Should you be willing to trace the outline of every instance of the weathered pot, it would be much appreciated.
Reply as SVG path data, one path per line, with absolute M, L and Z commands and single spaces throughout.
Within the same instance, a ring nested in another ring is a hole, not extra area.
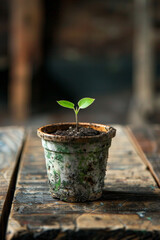
M 57 124 L 47 125 L 42 127 L 38 129 L 37 133 L 40 138 L 42 138 L 42 144 L 44 148 L 48 178 L 49 180 L 50 190 L 54 198 L 58 198 L 61 200 L 69 202 L 79 202 L 90 201 L 95 200 L 101 197 L 104 184 L 104 180 L 105 174 L 108 155 L 108 150 L 111 144 L 112 139 L 115 135 L 116 131 L 114 128 L 101 124 L 79 123 L 79 125 L 87 128 L 89 127 L 103 132 L 102 135 L 77 137 L 56 135 L 52 134 L 54 132 L 60 129 L 62 130 L 67 129 L 71 126 L 75 126 L 75 123 L 59 123 Z

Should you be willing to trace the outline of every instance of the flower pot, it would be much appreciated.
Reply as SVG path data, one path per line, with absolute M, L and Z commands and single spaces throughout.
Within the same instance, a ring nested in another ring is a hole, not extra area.
M 57 124 L 47 125 L 42 127 L 38 129 L 37 133 L 40 138 L 42 138 L 42 144 L 44 148 L 46 163 L 47 172 L 49 181 L 50 190 L 53 197 L 64 201 L 71 202 L 79 202 L 90 201 L 95 200 L 101 197 L 104 184 L 104 180 L 105 174 L 108 155 L 108 150 L 111 144 L 111 140 L 115 135 L 116 131 L 114 128 L 101 124 L 79 123 L 79 125 L 88 128 L 92 128 L 103 133 L 93 136 L 85 136 L 81 137 L 65 136 L 56 135 L 52 134 L 57 130 L 64 130 L 69 128 L 69 126 L 75 126 L 75 123 L 59 123 Z

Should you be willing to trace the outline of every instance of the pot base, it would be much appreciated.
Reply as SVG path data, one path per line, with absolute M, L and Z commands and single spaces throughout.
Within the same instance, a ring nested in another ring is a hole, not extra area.
M 73 203 L 76 202 L 81 202 L 94 201 L 99 199 L 100 197 L 101 199 L 102 193 L 103 192 L 100 192 L 90 196 L 89 198 L 84 198 L 84 195 L 83 197 L 79 196 L 69 197 L 71 196 L 66 197 L 65 195 L 65 197 L 61 196 L 59 197 L 51 191 L 50 191 L 53 198 L 58 199 L 62 201 Z

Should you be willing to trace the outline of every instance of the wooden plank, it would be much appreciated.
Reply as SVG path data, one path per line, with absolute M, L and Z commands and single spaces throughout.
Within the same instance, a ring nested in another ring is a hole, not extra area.
M 141 153 L 142 156 L 145 162 L 155 179 L 159 187 L 160 187 L 160 125 L 151 125 L 143 127 L 138 127 L 130 126 L 129 129 L 130 133 L 135 144 Z
M 0 239 L 3 239 L 6 228 L 6 225 L 11 205 L 11 202 L 13 197 L 15 182 L 16 170 L 18 163 L 18 158 L 22 147 L 24 136 L 24 129 L 20 127 L 3 127 L 5 128 L 0 128 Z
M 48 186 L 43 151 L 40 140 L 33 131 L 29 136 L 24 151 L 18 178 L 17 186 L 8 226 L 7 240 L 14 239 L 38 239 L 42 238 L 51 239 L 81 239 L 85 237 L 89 239 L 126 239 L 125 237 L 132 239 L 144 239 L 150 236 L 160 238 L 160 220 L 159 216 L 160 212 L 160 190 L 139 155 L 130 141 L 124 128 L 119 126 L 114 126 L 117 130 L 117 135 L 113 142 L 110 152 L 107 175 L 105 181 L 105 185 L 102 198 L 98 201 L 83 203 L 68 203 L 60 201 L 51 197 Z

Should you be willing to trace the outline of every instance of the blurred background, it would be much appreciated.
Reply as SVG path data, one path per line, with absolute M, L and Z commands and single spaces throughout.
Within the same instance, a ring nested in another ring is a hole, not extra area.
M 81 110 L 79 114 L 80 121 L 94 122 L 110 124 L 116 123 L 125 124 L 131 123 L 136 125 L 150 123 L 160 123 L 160 0 L 154 0 L 84 0 L 11 0 L 0 0 L 0 126 L 14 124 L 30 126 L 38 126 L 49 123 L 59 122 L 74 121 L 74 114 L 71 110 L 59 107 L 55 100 L 68 100 L 76 103 L 80 98 L 91 97 L 96 99 L 93 105 L 85 110 Z

